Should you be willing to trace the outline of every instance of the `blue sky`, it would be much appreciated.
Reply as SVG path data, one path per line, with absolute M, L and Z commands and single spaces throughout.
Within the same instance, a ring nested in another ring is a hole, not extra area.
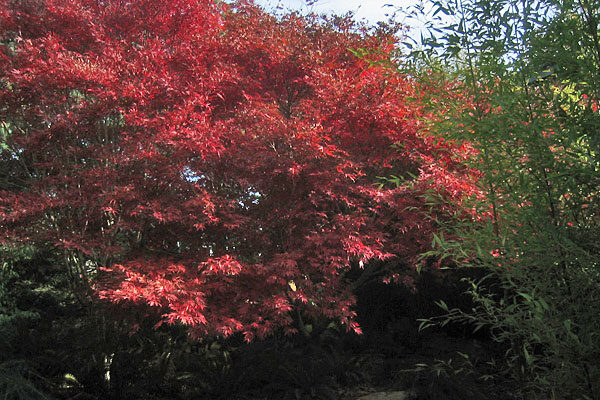
M 305 0 L 255 0 L 255 2 L 269 10 L 281 5 L 284 9 L 299 10 L 305 12 L 313 11 L 319 13 L 323 12 L 328 13 L 344 14 L 350 11 L 355 12 L 356 19 L 366 19 L 370 24 L 374 24 L 378 21 L 387 20 L 389 15 L 393 14 L 395 10 L 401 7 L 409 7 L 415 4 L 415 0 L 318 0 L 313 6 L 307 6 Z M 399 15 L 396 19 L 401 22 L 412 27 L 412 36 L 415 37 L 419 27 L 421 25 L 414 20 L 409 20 Z M 388 4 L 393 6 L 387 8 Z
M 343 14 L 349 11 L 355 11 L 358 18 L 360 19 L 364 18 L 373 23 L 378 21 L 387 19 L 386 13 L 392 14 L 395 7 L 385 7 L 386 4 L 391 4 L 398 7 L 407 1 L 389 0 L 319 0 L 314 6 L 307 6 L 305 0 L 255 0 L 257 4 L 264 6 L 267 8 L 280 5 L 288 9 L 321 12 L 334 12 L 339 14 Z

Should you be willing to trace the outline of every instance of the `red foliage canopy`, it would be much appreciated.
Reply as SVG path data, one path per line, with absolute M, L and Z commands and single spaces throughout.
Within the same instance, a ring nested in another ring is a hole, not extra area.
M 244 332 L 248 339 L 282 325 L 293 332 L 291 310 L 334 318 L 357 330 L 351 307 L 354 300 L 343 273 L 353 263 L 394 257 L 407 264 L 429 244 L 430 226 L 421 218 L 421 192 L 436 185 L 457 196 L 470 189 L 466 172 L 457 167 L 456 156 L 468 156 L 469 148 L 458 148 L 420 133 L 420 108 L 413 100 L 418 94 L 412 81 L 387 65 L 397 39 L 392 34 L 357 29 L 344 20 L 328 21 L 291 15 L 278 19 L 245 2 L 230 6 L 205 0 L 0 0 L 0 117 L 5 137 L 1 157 L 0 228 L 4 240 L 52 245 L 65 256 L 66 263 L 79 277 L 93 280 L 98 294 L 114 301 L 130 301 L 157 307 L 165 321 L 187 323 L 196 337 Z M 401 175 L 409 171 L 420 177 L 399 188 L 377 188 L 377 176 Z

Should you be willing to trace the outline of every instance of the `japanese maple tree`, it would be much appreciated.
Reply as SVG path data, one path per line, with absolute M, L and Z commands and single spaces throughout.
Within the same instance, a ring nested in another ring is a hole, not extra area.
M 343 275 L 352 263 L 365 264 L 374 259 L 398 259 L 397 265 L 410 265 L 430 241 L 431 226 L 422 218 L 423 193 L 429 189 L 459 197 L 472 190 L 471 172 L 459 166 L 458 158 L 468 157 L 471 149 L 424 135 L 423 108 L 413 100 L 424 95 L 411 79 L 388 66 L 398 38 L 388 32 L 357 27 L 343 19 L 324 20 L 292 14 L 277 19 L 247 1 L 231 5 L 205 0 L 1 0 L 0 5 L 0 115 L 4 143 L 0 155 L 0 231 L 5 242 L 34 243 L 56 247 L 84 295 L 95 294 L 116 302 L 127 301 L 154 306 L 166 322 L 186 323 L 196 337 L 244 332 L 248 340 L 282 326 L 294 332 L 292 311 L 335 318 L 355 330 L 352 289 Z M 409 172 L 417 177 L 393 187 L 377 187 L 378 176 L 405 175 Z

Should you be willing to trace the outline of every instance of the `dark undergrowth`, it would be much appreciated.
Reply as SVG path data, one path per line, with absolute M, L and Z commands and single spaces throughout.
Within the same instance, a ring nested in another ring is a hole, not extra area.
M 70 294 L 67 277 L 42 253 L 32 252 L 3 267 L 0 378 L 0 395 L 6 400 L 49 399 L 232 399 L 352 399 L 373 391 L 408 390 L 418 399 L 510 399 L 515 386 L 500 374 L 503 349 L 493 345 L 485 331 L 473 335 L 471 327 L 452 325 L 420 332 L 418 319 L 436 316 L 441 312 L 433 303 L 441 298 L 453 307 L 469 307 L 469 302 L 457 276 L 423 275 L 414 290 L 401 286 L 369 283 L 358 291 L 357 313 L 365 334 L 357 335 L 327 321 L 304 321 L 311 332 L 309 337 L 276 335 L 248 344 L 239 337 L 199 342 L 189 340 L 184 327 L 171 326 L 154 329 L 156 319 L 144 309 L 130 309 L 125 313 L 101 304 L 82 305 Z M 131 315 L 144 322 L 134 331 L 130 321 Z

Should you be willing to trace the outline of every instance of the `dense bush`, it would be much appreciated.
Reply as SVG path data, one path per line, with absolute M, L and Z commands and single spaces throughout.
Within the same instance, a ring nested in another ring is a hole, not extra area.
M 483 173 L 478 182 L 484 196 L 472 199 L 476 217 L 457 214 L 451 222 L 441 221 L 446 228 L 445 235 L 436 237 L 439 254 L 450 256 L 461 268 L 484 267 L 489 272 L 485 279 L 471 280 L 470 292 L 477 305 L 472 311 L 445 308 L 449 311 L 446 321 L 460 320 L 490 329 L 495 339 L 509 346 L 506 363 L 509 372 L 522 384 L 521 393 L 533 398 L 544 393 L 552 398 L 600 399 L 600 369 L 597 361 L 600 356 L 600 320 L 597 310 L 600 305 L 600 240 L 598 188 L 600 184 L 600 116 L 598 112 L 600 87 L 600 52 L 598 32 L 599 2 L 537 1 L 511 2 L 484 1 L 433 2 L 432 14 L 447 15 L 446 21 L 453 21 L 442 34 L 427 41 L 430 56 L 447 66 L 436 77 L 452 76 L 471 96 L 473 105 L 435 123 L 438 134 L 449 139 L 467 139 L 479 150 L 471 165 Z

